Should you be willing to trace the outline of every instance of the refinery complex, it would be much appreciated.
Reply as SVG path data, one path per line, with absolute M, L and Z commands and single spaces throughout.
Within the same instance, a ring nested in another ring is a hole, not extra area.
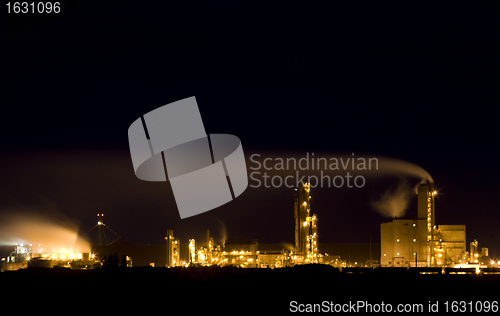
M 172 267 L 207 266 L 234 266 L 244 268 L 280 268 L 308 264 L 320 264 L 329 265 L 339 269 L 412 268 L 437 268 L 446 269 L 450 273 L 483 272 L 498 272 L 499 262 L 489 257 L 487 248 L 479 248 L 476 240 L 470 243 L 470 247 L 467 251 L 466 232 L 465 225 L 438 225 L 435 221 L 435 198 L 438 193 L 434 187 L 434 183 L 424 182 L 417 187 L 417 215 L 413 218 L 394 218 L 380 225 L 380 244 L 367 245 L 347 244 L 342 245 L 348 249 L 348 256 L 332 244 L 319 244 L 318 216 L 311 211 L 311 187 L 309 183 L 302 184 L 294 192 L 294 243 L 284 244 L 259 244 L 257 239 L 225 239 L 222 245 L 216 244 L 207 229 L 205 240 L 189 239 L 188 243 L 181 244 L 180 240 L 175 238 L 174 230 L 166 230 L 166 244 L 154 245 L 130 245 L 123 241 L 118 234 L 105 225 L 103 218 L 104 214 L 97 214 L 97 224 L 89 232 L 97 230 L 98 236 L 97 242 L 88 253 L 70 250 L 50 251 L 41 244 L 21 244 L 12 246 L 9 253 L 2 258 L 1 271 L 9 271 L 32 267 L 61 267 L 79 270 L 93 269 L 109 265 L 130 267 L 135 266 Z M 115 241 L 108 242 L 105 231 L 111 231 L 116 237 Z M 356 247 L 361 255 L 356 257 Z

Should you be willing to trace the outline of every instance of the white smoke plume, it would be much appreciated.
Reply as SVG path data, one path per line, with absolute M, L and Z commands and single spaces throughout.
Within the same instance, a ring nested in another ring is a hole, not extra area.
M 372 202 L 372 207 L 379 212 L 382 216 L 391 217 L 403 217 L 408 207 L 410 199 L 411 199 L 413 190 L 405 179 L 402 179 L 396 188 L 392 190 L 390 189 L 385 192 L 378 201 Z
M 430 174 L 426 170 L 419 166 L 410 162 L 405 161 L 393 158 L 381 157 L 379 160 L 379 170 L 382 172 L 393 175 L 411 176 L 417 178 L 433 183 L 434 181 Z

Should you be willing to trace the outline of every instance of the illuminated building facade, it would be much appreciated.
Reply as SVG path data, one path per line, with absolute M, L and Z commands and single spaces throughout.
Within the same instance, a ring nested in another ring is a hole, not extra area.
M 294 210 L 295 228 L 295 242 L 293 254 L 293 257 L 296 263 L 314 263 L 318 262 L 318 257 L 319 253 L 318 246 L 317 221 L 317 214 L 310 215 L 311 211 L 310 202 L 311 198 L 310 191 L 310 183 L 302 184 L 300 186 L 295 192 Z
M 422 267 L 427 266 L 426 220 L 414 219 L 404 219 L 396 218 L 391 222 L 381 224 L 381 266 L 390 267 Z
M 258 267 L 259 263 L 259 258 L 258 243 L 256 239 L 226 239 L 224 247 L 222 265 L 230 265 L 248 268 L 253 268 Z

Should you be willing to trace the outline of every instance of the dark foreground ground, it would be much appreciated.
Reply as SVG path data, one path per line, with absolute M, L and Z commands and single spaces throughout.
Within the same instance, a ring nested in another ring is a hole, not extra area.
M 0 301 L 5 312 L 19 298 L 39 307 L 38 311 L 59 309 L 63 303 L 73 310 L 85 313 L 88 308 L 96 313 L 105 312 L 136 314 L 166 314 L 189 315 L 199 312 L 223 314 L 260 315 L 280 314 L 312 308 L 310 304 L 319 304 L 315 307 L 329 312 L 334 308 L 330 303 L 343 307 L 344 311 L 353 312 L 353 307 L 347 308 L 348 304 L 378 304 L 379 309 L 385 304 L 394 304 L 392 314 L 396 304 L 422 304 L 425 312 L 429 311 L 429 306 L 438 302 L 438 313 L 446 312 L 446 301 L 450 312 L 452 302 L 463 302 L 454 304 L 456 311 L 485 310 L 489 302 L 500 301 L 500 274 L 470 274 L 466 275 L 430 274 L 423 275 L 411 271 L 391 269 L 358 273 L 341 273 L 336 269 L 322 264 L 279 269 L 245 269 L 229 267 L 191 268 L 115 268 L 80 271 L 61 269 L 30 269 L 0 273 Z

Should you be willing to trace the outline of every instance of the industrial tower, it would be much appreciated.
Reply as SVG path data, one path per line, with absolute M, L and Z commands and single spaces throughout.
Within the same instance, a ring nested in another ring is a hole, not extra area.
M 180 245 L 179 240 L 175 239 L 173 235 L 173 230 L 168 229 L 170 230 L 167 230 L 167 236 L 165 237 L 167 249 L 167 254 L 166 267 L 170 268 L 172 267 L 179 266 L 180 264 L 180 260 L 179 247 Z
M 427 266 L 436 266 L 436 252 L 440 246 L 439 243 L 439 235 L 435 221 L 435 197 L 437 193 L 434 188 L 434 183 L 427 184 L 423 184 L 418 187 L 418 203 L 417 201 L 418 213 L 417 215 L 419 220 L 425 220 L 426 222 L 425 228 L 420 227 L 421 230 L 425 229 L 426 241 Z
M 318 262 L 318 256 L 319 252 L 318 247 L 317 220 L 317 214 L 310 215 L 311 210 L 310 205 L 311 196 L 310 193 L 310 183 L 302 184 L 300 186 L 295 192 L 294 212 L 295 224 L 295 242 L 294 253 L 297 258 L 296 263 L 314 263 Z
M 111 244 L 122 238 L 118 234 L 110 228 L 104 224 L 103 220 L 104 214 L 97 214 L 97 224 L 91 229 L 88 232 L 84 234 L 84 236 L 88 235 L 90 232 L 97 228 L 98 230 L 97 242 L 97 246 L 106 246 Z M 109 244 L 105 233 L 105 229 L 106 229 L 113 233 L 117 238 L 110 243 Z

